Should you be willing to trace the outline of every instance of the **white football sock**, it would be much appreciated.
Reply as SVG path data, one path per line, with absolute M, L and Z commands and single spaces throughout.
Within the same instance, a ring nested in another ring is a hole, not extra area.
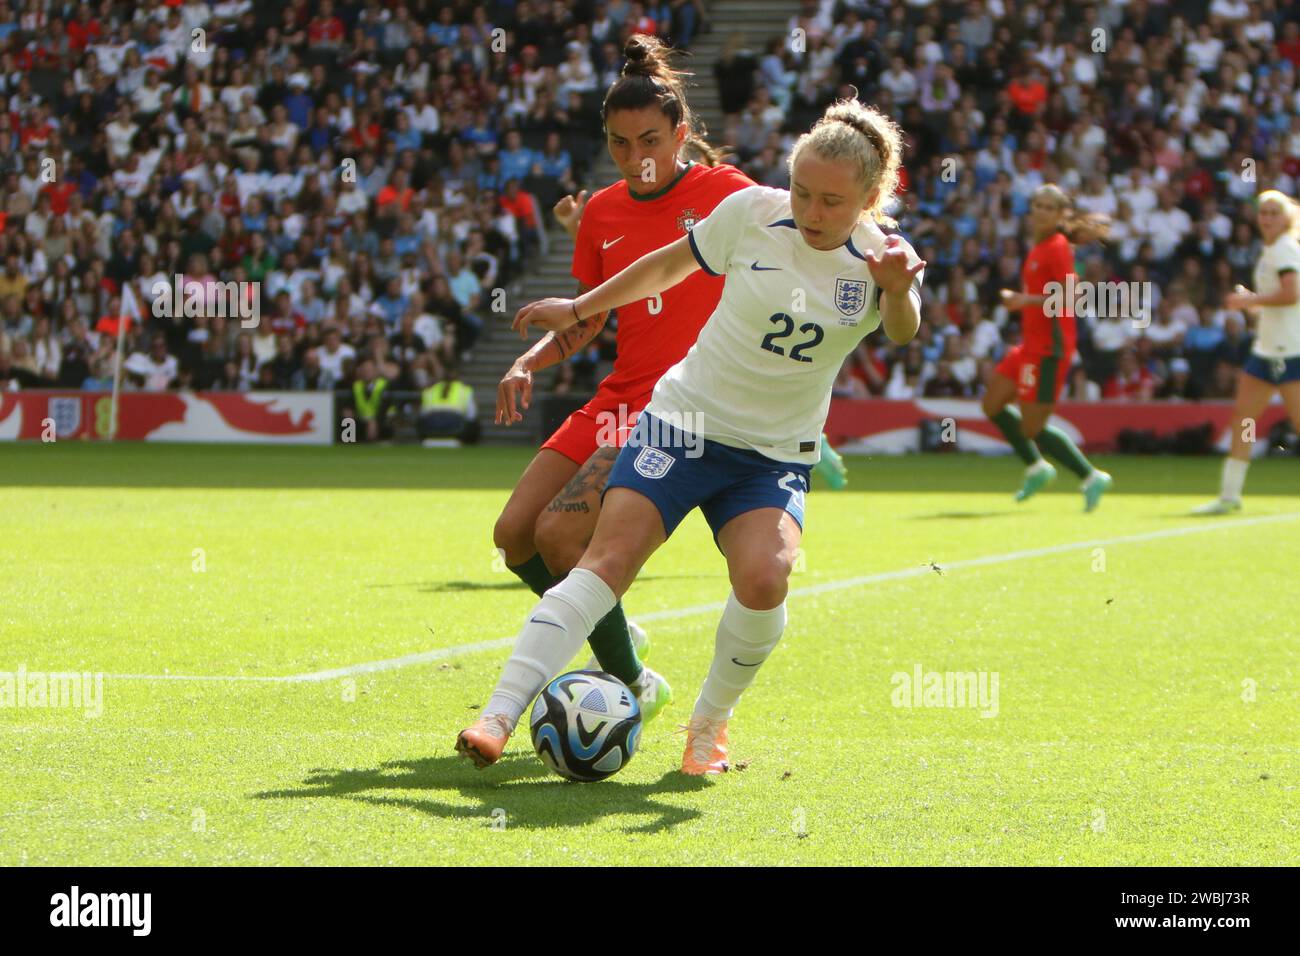
M 774 609 L 762 611 L 751 610 L 740 604 L 733 591 L 730 595 L 717 629 L 714 660 L 695 705 L 694 713 L 714 719 L 726 719 L 730 717 L 742 693 L 752 682 L 761 664 L 778 644 L 786 624 L 787 614 L 784 602 Z
M 612 591 L 598 575 L 586 569 L 573 569 L 566 578 L 547 591 L 529 614 L 493 693 L 482 713 L 503 713 L 516 723 L 528 705 L 542 689 L 581 648 L 596 624 L 613 609 L 616 599 Z
M 1240 460 L 1229 456 L 1224 459 L 1221 483 L 1221 498 L 1225 500 L 1236 501 L 1241 500 L 1246 475 L 1250 462 Z

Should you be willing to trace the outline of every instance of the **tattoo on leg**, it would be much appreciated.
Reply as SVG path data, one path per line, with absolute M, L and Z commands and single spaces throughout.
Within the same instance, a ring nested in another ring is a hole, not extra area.
M 598 497 L 607 482 L 618 452 L 617 448 L 602 448 L 597 450 L 570 480 L 562 491 L 548 506 L 547 511 L 552 513 L 565 512 L 590 513 L 591 507 L 585 499 L 591 493 L 595 493 Z

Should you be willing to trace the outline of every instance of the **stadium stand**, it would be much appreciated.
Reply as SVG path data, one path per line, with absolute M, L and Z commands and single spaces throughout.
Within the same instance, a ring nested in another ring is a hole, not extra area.
M 1096 281 L 1143 284 L 1120 317 L 1080 314 L 1080 357 L 1067 398 L 1228 398 L 1251 338 L 1243 315 L 1220 307 L 1225 291 L 1249 280 L 1258 249 L 1252 197 L 1270 187 L 1295 196 L 1300 164 L 1300 26 L 1292 0 L 1096 3 L 761 0 L 468 3 L 153 0 L 91 4 L 0 1 L 0 168 L 0 388 L 106 388 L 118 368 L 114 333 L 127 316 L 124 388 L 351 390 L 366 357 L 394 390 L 422 392 L 454 365 L 479 392 L 479 422 L 490 423 L 492 386 L 519 345 L 501 330 L 520 303 L 546 294 L 570 294 L 569 245 L 548 212 L 559 195 L 613 182 L 598 115 L 602 93 L 618 71 L 620 41 L 633 31 L 654 31 L 693 51 L 694 103 L 734 162 L 763 184 L 787 185 L 786 159 L 793 141 L 835 96 L 856 95 L 893 115 L 908 134 L 898 225 L 929 262 L 921 334 L 900 349 L 873 334 L 844 367 L 836 395 L 971 396 L 1018 330 L 996 292 L 1016 285 L 1026 248 L 1022 220 L 1033 188 L 1051 180 L 1073 193 L 1082 209 L 1112 217 L 1111 240 L 1079 249 L 1078 275 Z M 224 283 L 259 283 L 260 325 L 243 329 L 238 317 L 156 316 L 155 289 L 176 277 L 210 303 Z M 554 374 L 557 391 L 588 389 L 613 358 L 613 332 Z M 492 311 L 495 290 L 505 290 L 509 313 Z

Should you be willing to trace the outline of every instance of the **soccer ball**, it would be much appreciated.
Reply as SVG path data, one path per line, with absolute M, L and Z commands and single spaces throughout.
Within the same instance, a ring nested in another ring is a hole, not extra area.
M 607 778 L 625 766 L 635 752 L 641 731 L 641 713 L 636 697 L 625 684 L 609 674 L 597 671 L 575 671 L 561 675 L 549 683 L 534 702 L 530 721 L 532 741 L 539 756 L 550 769 L 573 782 L 594 782 Z

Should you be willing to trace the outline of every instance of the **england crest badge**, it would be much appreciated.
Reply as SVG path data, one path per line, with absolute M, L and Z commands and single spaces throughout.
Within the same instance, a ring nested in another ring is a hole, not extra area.
M 634 460 L 634 468 L 642 476 L 651 479 L 657 479 L 663 477 L 675 461 L 672 456 L 656 448 L 647 446 L 640 451 Z
M 841 325 L 851 326 L 858 324 L 861 318 L 860 314 L 865 306 L 867 297 L 865 280 L 857 280 L 837 278 L 834 297 L 837 308 L 843 317 L 839 320 Z
M 48 413 L 54 424 L 54 433 L 56 438 L 67 438 L 74 437 L 79 430 L 81 422 L 82 398 L 65 396 L 49 398 L 47 407 Z

